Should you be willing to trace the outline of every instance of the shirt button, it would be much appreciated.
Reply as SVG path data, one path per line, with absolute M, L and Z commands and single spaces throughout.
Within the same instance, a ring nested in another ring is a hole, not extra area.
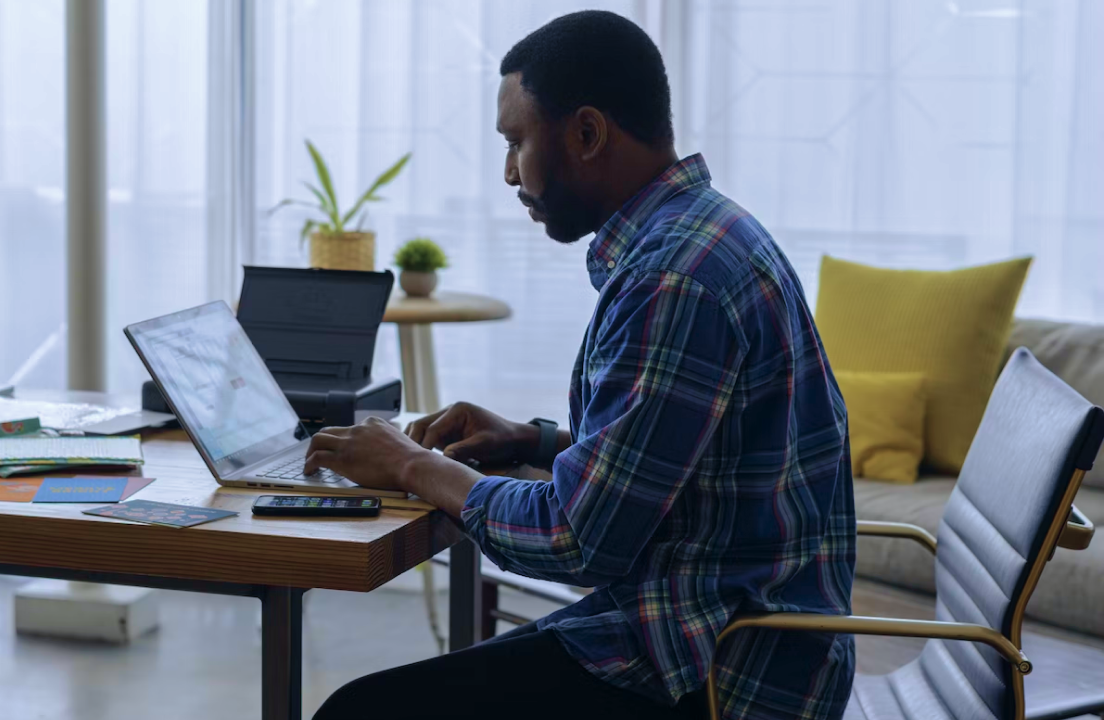
M 615 267 L 615 262 L 611 260 L 607 262 L 607 268 L 612 269 Z

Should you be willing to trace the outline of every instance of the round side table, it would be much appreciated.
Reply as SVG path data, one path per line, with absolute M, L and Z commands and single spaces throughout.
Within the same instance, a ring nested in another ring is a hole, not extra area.
M 398 327 L 406 411 L 426 413 L 437 411 L 440 407 L 432 332 L 432 323 L 476 322 L 506 319 L 511 316 L 511 309 L 506 303 L 491 297 L 476 294 L 453 292 L 439 292 L 428 298 L 409 297 L 400 292 L 392 295 L 382 321 L 395 323 Z

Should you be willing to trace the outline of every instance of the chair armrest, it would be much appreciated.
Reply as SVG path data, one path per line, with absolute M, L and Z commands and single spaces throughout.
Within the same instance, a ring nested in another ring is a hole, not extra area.
M 1031 672 L 1031 664 L 1022 651 L 1003 635 L 987 626 L 965 623 L 857 616 L 845 616 L 809 613 L 796 613 L 783 612 L 743 616 L 735 619 L 717 637 L 717 645 L 731 633 L 742 628 L 757 627 L 796 631 L 909 637 L 980 642 L 993 647 L 1024 675 Z
M 1088 548 L 1093 537 L 1095 529 L 1094 525 L 1075 505 L 1071 505 L 1070 512 L 1065 526 L 1059 536 L 1057 543 L 1059 547 L 1076 550 L 1082 550 Z
M 717 637 L 715 647 L 719 649 L 722 642 L 732 633 L 743 628 L 758 627 L 789 631 L 913 637 L 981 642 L 991 646 L 1010 662 L 1015 669 L 1024 674 L 1030 673 L 1032 668 L 1030 661 L 1010 640 L 991 628 L 974 624 L 871 617 L 780 612 L 750 615 L 738 617 L 728 624 Z M 707 677 L 707 696 L 711 720 L 719 720 L 720 716 L 716 685 L 715 654 Z
M 857 534 L 863 535 L 904 538 L 913 540 L 921 544 L 934 555 L 937 549 L 937 540 L 932 534 L 923 528 L 911 524 L 891 522 L 865 521 L 859 520 L 857 524 Z

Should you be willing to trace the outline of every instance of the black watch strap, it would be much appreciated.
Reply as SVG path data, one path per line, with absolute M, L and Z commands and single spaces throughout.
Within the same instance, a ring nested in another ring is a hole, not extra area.
M 538 427 L 540 433 L 537 451 L 533 461 L 533 465 L 550 469 L 556 456 L 558 423 L 544 418 L 534 418 L 528 423 Z

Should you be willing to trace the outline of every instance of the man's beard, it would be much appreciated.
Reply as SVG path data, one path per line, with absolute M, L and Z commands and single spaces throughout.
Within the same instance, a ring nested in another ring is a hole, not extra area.
M 569 244 L 596 230 L 600 218 L 597 206 L 581 197 L 556 178 L 554 172 L 549 172 L 544 183 L 544 191 L 539 198 L 519 190 L 518 196 L 522 203 L 534 209 L 542 218 L 548 236 L 560 243 Z

